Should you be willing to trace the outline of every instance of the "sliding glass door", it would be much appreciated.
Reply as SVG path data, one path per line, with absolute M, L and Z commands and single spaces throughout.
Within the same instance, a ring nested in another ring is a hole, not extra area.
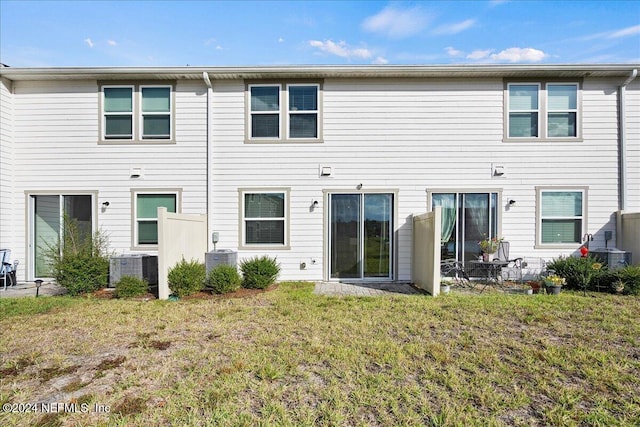
M 442 260 L 454 258 L 462 262 L 477 259 L 481 252 L 478 244 L 480 240 L 497 236 L 498 224 L 498 193 L 494 192 L 482 193 L 437 193 L 433 192 L 432 197 L 432 207 L 440 206 L 442 210 L 441 254 Z
M 393 219 L 393 195 L 388 193 L 364 193 L 360 194 L 329 194 L 329 216 L 330 278 L 370 279 L 375 278 L 390 279 L 392 275 Z
M 81 236 L 90 236 L 93 231 L 93 195 L 32 195 L 30 199 L 31 209 L 31 236 L 30 241 L 33 277 L 51 277 L 50 267 L 46 255 L 47 251 L 52 245 L 56 245 L 63 235 L 63 219 L 75 221 Z

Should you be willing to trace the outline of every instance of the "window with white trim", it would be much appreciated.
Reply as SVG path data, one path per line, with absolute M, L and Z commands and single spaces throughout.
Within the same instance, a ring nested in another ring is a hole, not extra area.
M 581 243 L 585 228 L 586 218 L 586 189 L 562 189 L 538 188 L 537 200 L 539 212 L 538 233 L 538 244 L 543 245 L 572 245 Z
M 263 246 L 284 247 L 288 246 L 288 191 L 272 190 L 263 190 L 257 191 L 245 190 L 240 192 L 241 200 L 242 229 L 241 246 Z
M 104 139 L 133 139 L 133 122 L 134 112 L 133 98 L 134 88 L 131 86 L 120 86 L 116 87 L 103 87 L 103 110 L 104 114 L 103 131 Z
M 508 83 L 506 93 L 505 138 L 513 140 L 525 139 L 538 140 L 576 140 L 579 136 L 579 121 L 580 87 L 579 83 L 558 83 L 542 82 L 540 83 Z
M 320 103 L 321 85 L 317 83 L 298 83 L 280 84 L 267 83 L 263 84 L 249 84 L 247 92 L 248 102 L 248 126 L 247 139 L 251 141 L 295 142 L 308 141 L 318 141 L 320 137 Z
M 166 86 L 141 86 L 140 90 L 141 94 L 141 103 L 142 139 L 171 139 L 171 88 Z
M 179 211 L 178 200 L 178 192 L 167 193 L 155 192 L 151 193 L 141 192 L 135 192 L 134 197 L 134 221 L 135 225 L 134 238 L 134 246 L 158 245 L 158 224 L 157 207 L 164 207 L 170 212 L 175 213 Z
M 101 85 L 102 100 L 101 139 L 105 141 L 157 141 L 173 139 L 173 87 L 169 85 L 144 85 Z

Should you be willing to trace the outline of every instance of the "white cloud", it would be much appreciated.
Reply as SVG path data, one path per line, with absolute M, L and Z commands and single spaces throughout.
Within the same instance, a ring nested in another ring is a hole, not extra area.
M 281 37 L 279 38 L 278 39 L 278 43 L 282 43 L 286 40 L 285 39 Z
M 370 58 L 372 55 L 371 51 L 365 48 L 353 48 L 347 45 L 346 42 L 342 41 L 336 43 L 331 40 L 320 41 L 316 40 L 310 40 L 309 45 L 318 49 L 321 51 L 341 57 L 349 59 L 353 58 L 366 59 Z
M 372 61 L 372 64 L 379 65 L 384 65 L 389 63 L 389 62 L 386 58 L 379 56 Z
M 486 58 L 490 55 L 493 50 L 475 50 L 466 56 L 467 59 L 476 60 L 481 60 Z
M 362 28 L 367 31 L 375 33 L 380 33 L 392 38 L 404 38 L 419 33 L 428 25 L 430 18 L 423 10 L 418 7 L 407 9 L 402 9 L 389 6 L 377 14 L 366 18 L 362 24 Z
M 109 40 L 107 41 L 108 45 L 112 46 L 116 46 L 117 44 L 117 42 L 113 40 Z
M 513 63 L 518 62 L 539 62 L 548 57 L 549 55 L 540 50 L 532 48 L 514 48 L 516 47 L 506 49 L 497 53 L 492 53 L 494 50 L 476 50 L 466 56 L 467 59 L 478 61 L 486 60 L 493 62 L 509 62 Z
M 490 56 L 491 59 L 496 61 L 519 62 L 537 62 L 541 61 L 549 56 L 542 51 L 537 49 L 531 48 L 513 48 L 509 48 L 498 53 Z
M 86 38 L 85 40 L 84 38 L 84 42 L 91 48 L 95 47 L 93 42 L 90 38 Z
M 476 21 L 475 19 L 468 19 L 457 23 L 449 24 L 440 26 L 433 31 L 434 34 L 443 35 L 448 35 L 457 34 L 475 25 Z
M 576 40 L 583 41 L 588 41 L 600 39 L 615 39 L 640 34 L 640 25 L 637 25 L 621 29 L 605 32 L 596 33 L 577 38 Z
M 454 57 L 459 57 L 463 55 L 465 53 L 452 47 L 446 47 L 445 50 L 449 56 Z
M 615 31 L 609 34 L 608 34 L 607 38 L 619 38 L 633 35 L 640 34 L 640 25 L 635 25 L 637 26 L 634 26 Z

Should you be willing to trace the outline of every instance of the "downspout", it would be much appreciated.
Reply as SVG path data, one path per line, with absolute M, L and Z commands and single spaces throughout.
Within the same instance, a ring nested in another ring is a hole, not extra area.
M 212 185 L 211 181 L 212 177 L 212 173 L 211 169 L 212 161 L 211 157 L 212 153 L 212 139 L 211 135 L 212 131 L 212 111 L 211 104 L 213 97 L 213 90 L 211 81 L 207 72 L 203 71 L 203 80 L 207 86 L 206 109 L 206 205 L 207 227 L 207 249 L 209 249 L 211 241 L 210 237 L 212 228 L 211 211 L 210 207 L 212 199 Z
M 616 246 L 620 247 L 624 247 L 622 223 L 622 214 L 627 208 L 628 193 L 627 184 L 626 133 L 626 86 L 632 82 L 638 76 L 638 69 L 633 69 L 629 76 L 618 89 L 618 100 L 619 104 L 618 108 L 619 114 L 618 118 L 619 140 L 619 211 L 616 216 L 617 221 L 616 228 Z

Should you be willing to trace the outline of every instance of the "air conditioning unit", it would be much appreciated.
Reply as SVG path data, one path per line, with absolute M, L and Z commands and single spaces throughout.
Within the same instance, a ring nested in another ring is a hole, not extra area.
M 222 249 L 220 250 L 210 251 L 205 254 L 205 264 L 207 273 L 218 265 L 224 264 L 228 265 L 237 266 L 237 253 L 238 252 L 226 249 Z
M 624 267 L 631 264 L 632 259 L 631 256 L 631 252 L 622 251 L 616 248 L 599 248 L 593 250 L 589 252 L 592 256 L 596 258 L 602 263 L 606 265 L 613 270 Z
M 156 286 L 158 283 L 158 256 L 143 254 L 129 254 L 127 255 L 117 256 L 110 259 L 109 287 L 114 287 L 117 282 L 124 276 L 132 276 L 137 278 L 146 280 L 150 286 Z

